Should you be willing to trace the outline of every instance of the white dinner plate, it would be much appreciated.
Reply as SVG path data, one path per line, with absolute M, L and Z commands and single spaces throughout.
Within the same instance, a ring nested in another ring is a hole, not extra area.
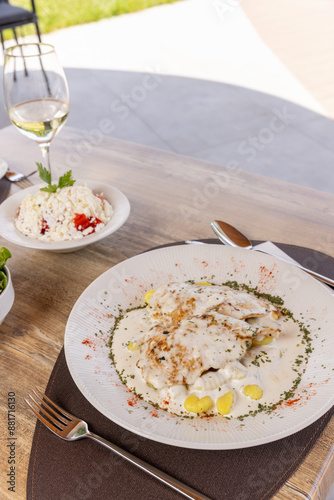
M 8 168 L 8 166 L 6 162 L 4 160 L 0 159 L 0 179 L 3 178 Z
M 34 185 L 28 188 L 19 191 L 11 196 L 2 203 L 0 207 L 0 235 L 10 242 L 27 248 L 45 250 L 60 253 L 66 253 L 79 250 L 108 236 L 120 228 L 126 221 L 130 212 L 130 203 L 124 194 L 116 188 L 98 181 L 80 179 L 75 182 L 78 184 L 85 184 L 92 190 L 94 194 L 103 194 L 104 198 L 113 206 L 113 214 L 111 219 L 102 230 L 79 239 L 63 241 L 48 242 L 29 237 L 18 231 L 14 223 L 18 209 L 23 200 L 26 196 L 36 194 L 45 184 Z
M 334 336 L 333 332 L 334 316 L 334 298 L 324 286 L 296 267 L 259 252 L 236 249 L 219 245 L 181 245 L 151 251 L 129 259 L 111 268 L 94 281 L 79 298 L 68 319 L 65 336 L 65 355 L 70 372 L 79 389 L 94 407 L 114 422 L 139 435 L 164 443 L 188 448 L 207 449 L 232 449 L 259 445 L 283 438 L 304 428 L 319 418 L 334 404 Z M 230 280 L 258 286 L 259 291 L 282 297 L 286 308 L 292 311 L 296 319 L 309 326 L 311 332 L 313 350 L 294 399 L 299 399 L 298 404 L 284 405 L 269 414 L 262 412 L 253 417 L 247 417 L 242 421 L 235 419 L 228 420 L 219 415 L 212 418 L 182 418 L 152 407 L 146 402 L 134 397 L 121 382 L 109 358 L 109 349 L 106 344 L 109 338 L 109 332 L 120 308 L 124 310 L 144 303 L 144 293 L 170 281 L 183 281 L 192 279 L 196 281 L 209 280 L 220 283 Z

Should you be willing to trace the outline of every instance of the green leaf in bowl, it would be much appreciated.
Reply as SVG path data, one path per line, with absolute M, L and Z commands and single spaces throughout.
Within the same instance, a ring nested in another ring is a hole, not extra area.
M 11 256 L 11 255 L 10 251 L 6 248 L 4 247 L 0 247 L 0 270 L 3 268 L 7 261 Z
M 0 271 L 0 293 L 4 290 L 7 284 L 8 280 L 8 278 L 5 272 L 4 271 Z

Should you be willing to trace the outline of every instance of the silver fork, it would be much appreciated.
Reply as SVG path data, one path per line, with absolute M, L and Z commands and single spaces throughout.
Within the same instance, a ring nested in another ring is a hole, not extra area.
M 189 499 L 196 500 L 210 500 L 208 497 L 203 495 L 174 478 L 147 463 L 101 437 L 89 431 L 87 423 L 67 412 L 52 401 L 38 389 L 33 391 L 36 400 L 30 393 L 29 396 L 30 400 L 25 398 L 26 402 L 41 422 L 53 433 L 65 440 L 73 441 L 87 437 L 91 438 L 125 459 Z
M 29 179 L 25 178 L 20 181 L 17 181 L 14 183 L 22 189 L 24 189 L 30 187 L 34 185 Z

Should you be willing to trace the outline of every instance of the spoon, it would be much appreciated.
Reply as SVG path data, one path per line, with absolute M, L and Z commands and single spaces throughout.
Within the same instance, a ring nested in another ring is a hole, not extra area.
M 225 222 L 216 220 L 210 223 L 213 230 L 216 235 L 224 244 L 235 247 L 239 248 L 243 248 L 249 250 L 253 249 L 253 246 L 249 239 L 235 228 L 229 224 Z M 334 286 L 334 280 L 317 273 L 300 265 L 296 263 L 293 263 L 294 266 L 306 272 L 315 278 L 329 285 Z M 280 257 L 274 256 L 287 263 L 293 264 L 289 261 Z M 264 253 L 268 253 L 262 250 L 258 250 Z
M 7 171 L 5 175 L 7 179 L 11 182 L 18 182 L 22 180 L 26 179 L 31 176 L 37 172 L 37 170 L 34 171 L 27 175 L 24 174 L 19 172 Z
M 253 247 L 252 243 L 248 239 L 248 238 L 241 233 L 235 228 L 229 224 L 222 221 L 214 221 L 210 223 L 213 230 L 216 235 L 224 244 L 236 247 L 247 249 L 252 249 Z

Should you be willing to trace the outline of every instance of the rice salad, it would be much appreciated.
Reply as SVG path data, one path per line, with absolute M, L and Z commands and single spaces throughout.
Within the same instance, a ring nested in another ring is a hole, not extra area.
M 101 231 L 106 225 L 113 215 L 113 208 L 103 197 L 103 195 L 95 195 L 90 188 L 85 185 L 72 185 L 65 187 L 59 188 L 54 192 L 49 192 L 39 191 L 37 194 L 28 196 L 23 200 L 19 208 L 15 221 L 16 228 L 26 236 L 40 240 L 52 242 L 79 239 L 95 232 Z

